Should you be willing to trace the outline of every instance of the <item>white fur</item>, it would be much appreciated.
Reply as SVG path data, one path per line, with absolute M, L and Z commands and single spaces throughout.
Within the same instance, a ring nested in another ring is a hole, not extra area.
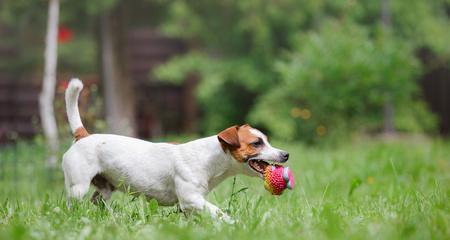
M 213 216 L 221 216 L 226 219 L 229 217 L 212 204 L 207 202 L 205 198 L 208 192 L 227 177 L 240 173 L 256 176 L 254 172 L 248 169 L 247 164 L 239 163 L 228 154 L 223 151 L 216 136 L 204 138 L 178 145 L 163 143 L 153 143 L 133 138 L 107 134 L 94 134 L 75 142 L 63 156 L 63 168 L 65 175 L 66 186 L 69 197 L 80 199 L 87 193 L 91 180 L 99 172 L 120 190 L 125 191 L 129 190 L 136 194 L 142 194 L 150 198 L 156 199 L 160 205 L 172 205 L 178 202 L 184 211 L 208 209 Z
M 83 84 L 79 79 L 73 78 L 75 79 L 71 79 L 65 93 L 66 109 L 69 123 L 72 133 L 75 133 L 76 129 L 83 127 L 78 108 L 78 98 L 79 94 L 83 88 Z
M 241 173 L 252 176 L 258 176 L 247 164 L 236 161 L 228 152 L 224 152 L 216 135 L 177 145 L 165 143 L 153 143 L 129 137 L 107 134 L 93 134 L 74 143 L 63 156 L 62 168 L 64 172 L 67 194 L 69 198 L 81 199 L 88 191 L 91 181 L 95 175 L 100 174 L 121 191 L 129 190 L 135 194 L 142 194 L 150 198 L 154 198 L 162 205 L 172 205 L 178 202 L 184 211 L 207 209 L 213 217 L 219 217 L 227 221 L 232 220 L 217 207 L 210 203 L 205 198 L 208 192 L 227 177 Z M 66 94 L 67 113 L 70 125 L 73 132 L 82 125 L 77 106 L 78 95 L 83 86 L 80 80 L 76 79 L 70 81 Z M 107 189 L 98 189 L 106 200 L 112 193 Z

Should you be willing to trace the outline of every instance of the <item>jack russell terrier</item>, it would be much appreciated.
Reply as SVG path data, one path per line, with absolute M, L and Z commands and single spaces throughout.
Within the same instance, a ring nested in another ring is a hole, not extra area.
M 89 134 L 83 126 L 80 117 L 78 107 L 78 97 L 83 87 L 82 81 L 72 78 L 65 93 L 66 109 L 71 130 L 75 139 L 72 145 L 63 156 L 62 166 L 64 173 L 66 190 L 69 204 L 71 199 L 82 199 L 89 189 L 91 182 L 96 188 L 91 201 L 108 200 L 114 190 L 130 190 L 136 194 L 143 194 L 149 199 L 155 198 L 160 205 L 166 206 L 178 203 L 182 211 L 199 211 L 206 209 L 213 218 L 219 218 L 232 223 L 231 218 L 214 205 L 206 200 L 205 196 L 217 185 L 229 176 L 241 174 L 263 178 L 263 172 L 266 166 L 271 163 L 282 163 L 287 161 L 289 157 L 288 152 L 272 147 L 264 134 L 248 125 L 236 126 L 229 127 L 216 135 L 181 144 L 159 143 L 154 143 L 134 138 L 109 134 Z

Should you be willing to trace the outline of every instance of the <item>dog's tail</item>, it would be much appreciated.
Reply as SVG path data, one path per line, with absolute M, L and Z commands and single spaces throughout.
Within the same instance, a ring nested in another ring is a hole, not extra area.
M 78 107 L 78 101 L 79 95 L 83 88 L 83 82 L 76 78 L 71 79 L 65 92 L 66 109 L 69 123 L 73 136 L 74 134 L 75 142 L 82 138 L 88 136 L 89 134 L 84 127 L 81 120 Z

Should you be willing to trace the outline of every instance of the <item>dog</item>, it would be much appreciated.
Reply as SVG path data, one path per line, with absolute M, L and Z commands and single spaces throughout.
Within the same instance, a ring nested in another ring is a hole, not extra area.
M 247 124 L 240 126 L 236 125 L 228 128 L 213 136 L 199 139 L 182 144 L 160 143 L 154 143 L 134 138 L 110 134 L 89 134 L 83 126 L 78 109 L 78 97 L 83 88 L 82 82 L 78 79 L 72 79 L 69 83 L 65 93 L 66 108 L 69 124 L 74 137 L 74 142 L 63 156 L 62 166 L 69 206 L 71 199 L 81 200 L 87 193 L 91 184 L 96 188 L 91 200 L 95 202 L 99 200 L 108 200 L 114 190 L 131 191 L 136 195 L 144 194 L 147 199 L 156 199 L 159 204 L 163 206 L 179 204 L 181 211 L 187 212 L 207 210 L 213 218 L 218 218 L 229 222 L 233 221 L 230 217 L 213 204 L 207 201 L 205 197 L 214 187 L 228 177 L 240 174 L 263 178 L 264 169 L 271 163 L 285 163 L 289 157 L 288 152 L 272 147 L 263 133 Z

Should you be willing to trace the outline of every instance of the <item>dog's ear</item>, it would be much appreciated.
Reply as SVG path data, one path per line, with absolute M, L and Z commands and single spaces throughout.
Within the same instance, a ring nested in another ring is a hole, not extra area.
M 224 130 L 218 134 L 218 138 L 221 143 L 223 148 L 225 149 L 224 146 L 226 146 L 229 148 L 239 148 L 240 146 L 239 138 L 238 133 L 239 127 L 238 125 L 234 125 L 234 126 L 228 128 Z

